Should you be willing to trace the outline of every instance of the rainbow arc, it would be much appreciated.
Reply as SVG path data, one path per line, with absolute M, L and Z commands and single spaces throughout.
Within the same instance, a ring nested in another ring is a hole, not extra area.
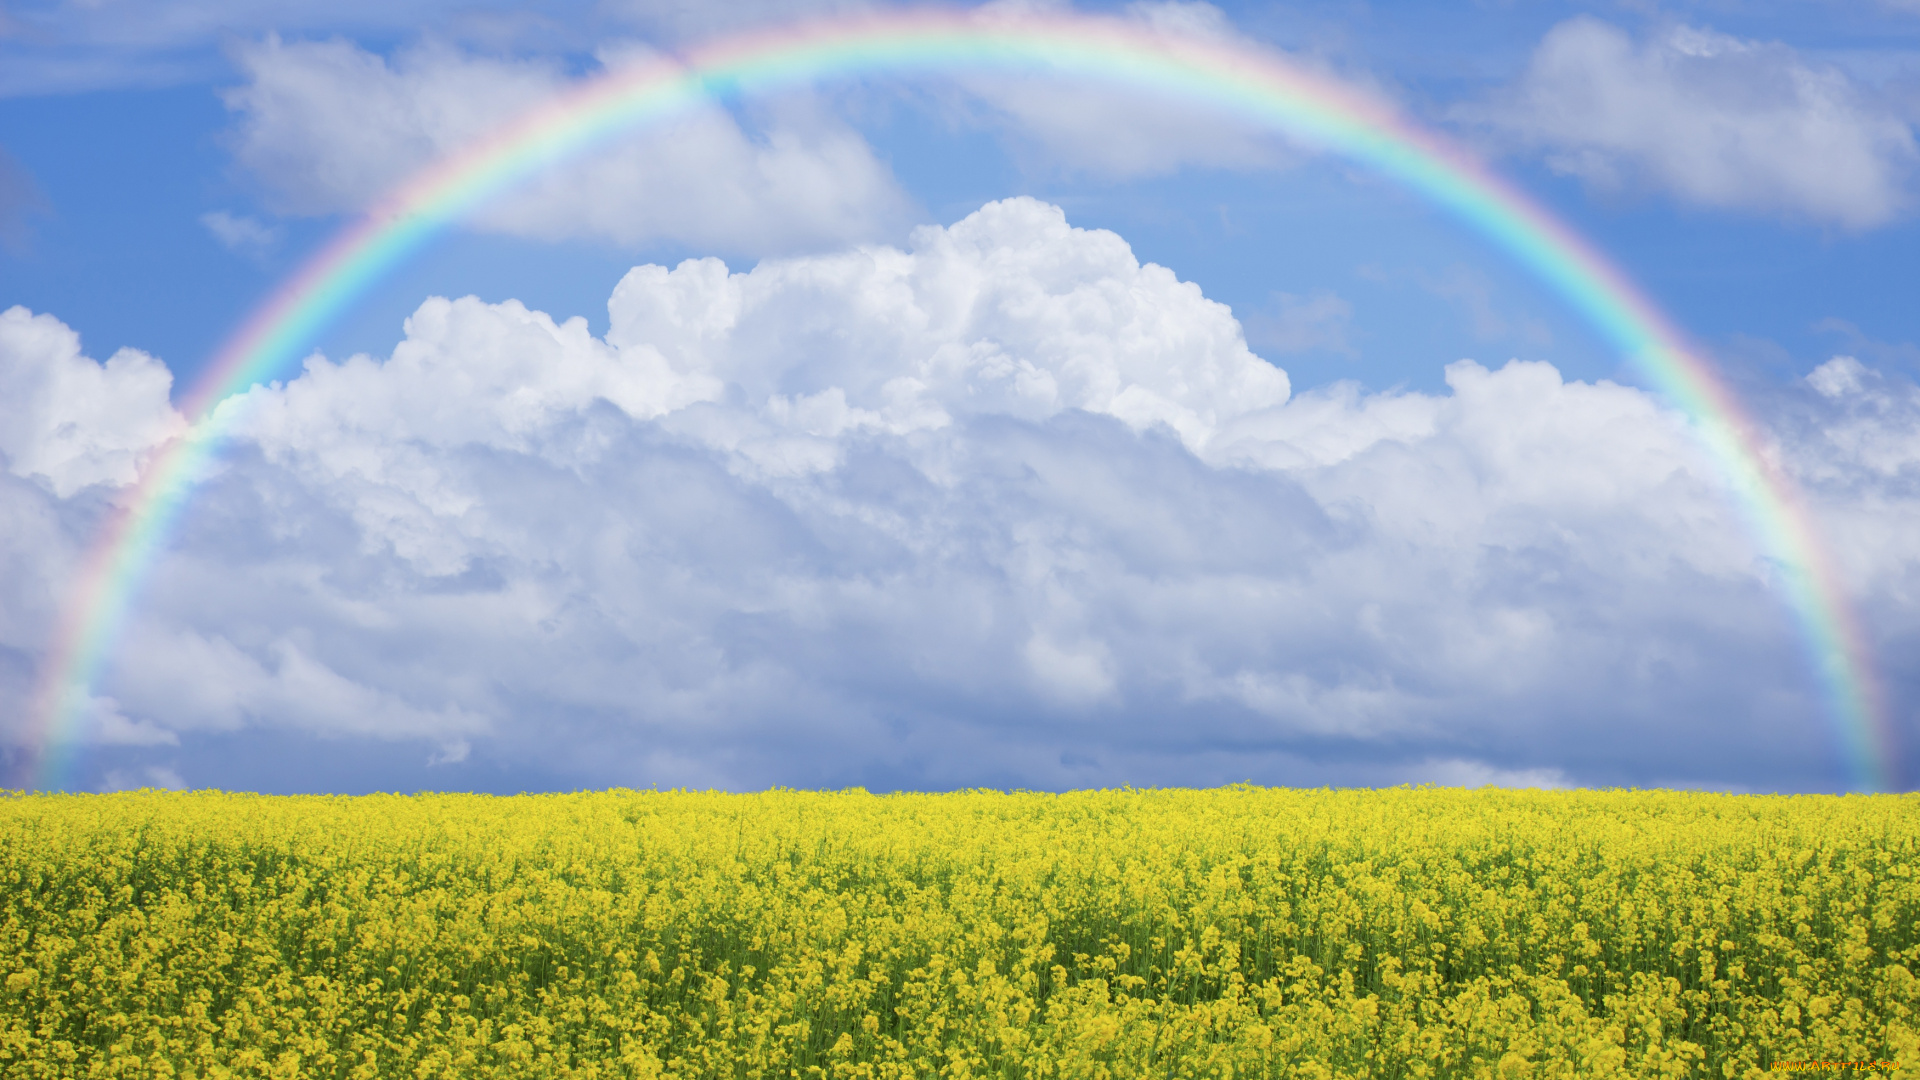
M 154 457 L 120 515 L 103 530 L 88 557 L 46 660 L 34 712 L 41 743 L 38 786 L 62 788 L 71 774 L 85 715 L 138 590 L 187 505 L 193 479 L 220 444 L 222 400 L 286 373 L 323 330 L 404 259 L 494 197 L 557 163 L 727 94 L 878 74 L 1045 73 L 1151 90 L 1229 112 L 1373 169 L 1445 210 L 1545 282 L 1691 419 L 1725 474 L 1760 548 L 1776 563 L 1854 786 L 1875 791 L 1889 786 L 1890 735 L 1869 655 L 1834 568 L 1793 485 L 1764 455 L 1757 427 L 1700 352 L 1621 271 L 1573 230 L 1457 146 L 1413 123 L 1387 104 L 1265 51 L 1221 40 L 1176 37 L 1118 19 L 1070 15 L 1020 16 L 924 10 L 807 23 L 716 40 L 668 62 L 613 73 L 583 84 L 414 176 L 310 258 L 235 331 L 182 402 L 194 428 Z

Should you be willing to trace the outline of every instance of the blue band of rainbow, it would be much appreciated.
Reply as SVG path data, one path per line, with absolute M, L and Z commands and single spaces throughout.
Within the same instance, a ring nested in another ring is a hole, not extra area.
M 1085 15 L 1013 16 L 928 10 L 813 22 L 718 40 L 678 59 L 594 79 L 416 175 L 314 255 L 238 328 L 182 402 L 192 431 L 156 453 L 118 515 L 104 527 L 85 561 L 44 663 L 34 716 L 41 747 L 37 786 L 62 789 L 69 780 L 96 684 L 144 577 L 167 542 L 197 477 L 219 444 L 225 398 L 285 373 L 328 325 L 401 261 L 494 196 L 556 163 L 725 93 L 878 73 L 969 73 L 1000 69 L 1106 81 L 1172 95 L 1270 126 L 1308 145 L 1351 158 L 1417 191 L 1501 248 L 1562 296 L 1660 391 L 1688 413 L 1729 480 L 1760 547 L 1777 564 L 1855 788 L 1888 788 L 1892 741 L 1867 650 L 1832 566 L 1793 485 L 1762 451 L 1757 428 L 1697 350 L 1619 270 L 1568 227 L 1460 149 L 1415 125 L 1385 104 L 1266 52 L 1222 41 L 1172 37 L 1133 23 Z

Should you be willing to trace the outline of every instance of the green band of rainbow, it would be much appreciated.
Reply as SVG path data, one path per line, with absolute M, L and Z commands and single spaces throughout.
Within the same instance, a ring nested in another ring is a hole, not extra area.
M 1724 470 L 1764 551 L 1775 562 L 1813 662 L 1854 787 L 1883 791 L 1889 782 L 1890 740 L 1867 651 L 1824 549 L 1790 482 L 1761 451 L 1756 429 L 1723 383 L 1660 312 L 1607 259 L 1550 214 L 1460 150 L 1378 102 L 1267 53 L 1221 41 L 1170 37 L 1129 22 L 1086 16 L 995 16 L 943 11 L 912 11 L 861 18 L 826 20 L 719 40 L 679 59 L 594 79 L 411 178 L 363 220 L 338 234 L 241 325 L 183 402 L 194 428 L 155 456 L 120 514 L 103 529 L 82 570 L 47 659 L 35 712 L 41 735 L 39 787 L 64 787 L 92 705 L 90 696 L 144 576 L 165 544 L 197 478 L 219 446 L 223 399 L 286 372 L 326 326 L 407 256 L 504 189 L 592 147 L 725 93 L 876 73 L 1035 72 L 1118 83 L 1216 107 L 1369 166 L 1428 198 L 1510 254 L 1556 291 L 1691 418 Z

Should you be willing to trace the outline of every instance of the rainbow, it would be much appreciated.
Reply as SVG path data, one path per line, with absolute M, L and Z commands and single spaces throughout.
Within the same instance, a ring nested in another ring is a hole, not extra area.
M 1134 23 L 1104 17 L 913 10 L 847 19 L 829 19 L 718 40 L 676 58 L 590 80 L 411 178 L 312 257 L 236 330 L 182 403 L 193 428 L 158 452 L 86 557 L 45 662 L 33 713 L 40 741 L 38 787 L 64 788 L 97 701 L 91 695 L 143 581 L 186 507 L 191 489 L 220 446 L 223 399 L 285 373 L 319 333 L 401 261 L 502 191 L 581 152 L 724 95 L 834 78 L 889 73 L 1036 73 L 1121 84 L 1223 110 L 1371 168 L 1427 198 L 1488 239 L 1554 289 L 1663 393 L 1687 412 L 1724 471 L 1766 555 L 1775 562 L 1856 787 L 1881 791 L 1889 787 L 1890 735 L 1867 652 L 1833 568 L 1792 485 L 1762 452 L 1757 428 L 1697 350 L 1617 268 L 1568 227 L 1456 146 L 1420 128 L 1386 104 L 1267 52 L 1220 40 L 1171 36 Z

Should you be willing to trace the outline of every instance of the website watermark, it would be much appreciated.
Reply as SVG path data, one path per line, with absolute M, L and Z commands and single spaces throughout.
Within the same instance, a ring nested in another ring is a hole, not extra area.
M 1882 1071 L 1891 1072 L 1899 1069 L 1899 1063 L 1894 1061 L 1785 1060 L 1776 1060 L 1771 1065 L 1771 1071 L 1788 1072 L 1867 1072 Z

